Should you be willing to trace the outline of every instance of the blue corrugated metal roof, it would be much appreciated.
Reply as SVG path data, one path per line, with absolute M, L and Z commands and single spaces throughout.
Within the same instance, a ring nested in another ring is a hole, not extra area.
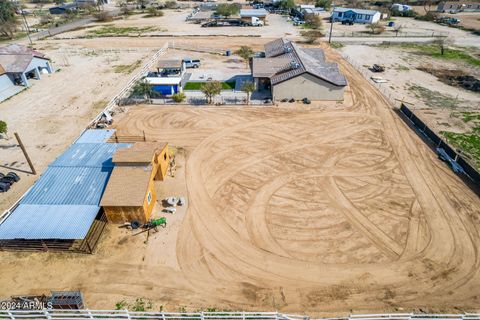
M 115 129 L 89 129 L 85 131 L 84 131 L 80 138 L 78 138 L 78 139 L 75 143 L 79 144 L 80 143 L 98 143 L 107 142 L 110 137 L 115 133 Z
M 15 210 L 0 226 L 0 239 L 6 240 L 19 239 L 83 239 L 87 234 L 99 210 L 99 206 L 57 205 L 53 206 L 20 204 Z
M 52 167 L 61 167 L 59 166 L 68 167 L 113 167 L 112 158 L 113 155 L 118 148 L 128 147 L 131 145 L 123 143 L 122 144 L 106 143 L 77 143 L 72 145 L 49 166 Z
M 28 193 L 21 201 L 20 204 L 66 205 L 99 205 L 99 203 L 113 168 L 103 167 L 49 167 Z
M 132 146 L 128 144 L 112 144 L 104 142 L 113 134 L 113 130 L 87 130 L 77 142 L 73 144 L 59 157 L 51 164 L 21 201 L 19 205 L 0 226 L 0 239 L 81 239 L 85 237 L 94 219 L 100 208 L 99 204 L 113 169 L 112 156 L 117 149 Z M 86 141 L 101 141 L 100 143 L 91 143 Z

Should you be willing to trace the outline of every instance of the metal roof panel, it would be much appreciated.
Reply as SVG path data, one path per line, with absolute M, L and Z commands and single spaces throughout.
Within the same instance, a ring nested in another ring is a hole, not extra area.
M 76 144 L 83 143 L 100 143 L 107 142 L 110 137 L 115 133 L 115 129 L 89 129 L 84 131 L 82 135 L 77 139 Z
M 80 239 L 84 239 L 88 232 L 100 208 L 98 206 L 80 205 L 58 205 L 54 206 L 46 205 L 36 205 L 20 204 L 5 220 L 0 226 L 0 240 L 27 239 L 62 239 L 67 240 Z
M 34 185 L 21 201 L 20 204 L 64 205 L 98 205 L 102 196 L 111 173 L 112 167 L 49 167 L 41 177 Z
M 76 143 L 72 145 L 49 166 L 50 167 L 113 167 L 112 159 L 113 155 L 117 149 L 122 148 L 129 147 L 131 144 L 121 143 L 117 144 L 113 143 Z

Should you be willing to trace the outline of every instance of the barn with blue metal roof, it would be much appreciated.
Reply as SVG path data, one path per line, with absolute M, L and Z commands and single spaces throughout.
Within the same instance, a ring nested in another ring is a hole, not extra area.
M 52 163 L 14 209 L 5 217 L 0 225 L 0 247 L 7 248 L 28 243 L 30 248 L 57 249 L 70 249 L 91 252 L 98 239 L 91 241 L 86 237 L 94 233 L 93 229 L 103 229 L 106 220 L 100 206 L 100 201 L 104 192 L 114 166 L 112 158 L 117 149 L 131 147 L 128 143 L 106 143 L 115 130 L 96 130 L 92 129 L 84 132 L 80 138 Z

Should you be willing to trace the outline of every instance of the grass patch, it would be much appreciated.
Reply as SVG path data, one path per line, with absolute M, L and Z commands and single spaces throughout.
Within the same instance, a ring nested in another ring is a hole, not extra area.
M 459 48 L 445 48 L 443 56 L 441 53 L 440 49 L 437 45 L 431 44 L 401 44 L 397 46 L 407 49 L 411 49 L 416 52 L 423 54 L 436 59 L 447 60 L 453 60 L 462 61 L 473 66 L 480 67 L 480 60 L 473 56 L 469 54 L 465 48 L 457 49 Z
M 203 82 L 187 82 L 185 85 L 184 90 L 201 90 L 202 86 L 205 83 Z M 233 90 L 235 87 L 236 82 L 234 81 L 228 81 L 226 82 L 222 82 L 222 90 Z
M 107 25 L 95 30 L 90 30 L 86 33 L 88 37 L 98 37 L 119 36 L 134 35 L 139 36 L 144 33 L 151 32 L 157 30 L 157 28 L 153 26 L 141 27 L 116 27 L 111 25 Z
M 118 65 L 114 67 L 114 71 L 115 73 L 119 73 L 130 74 L 131 73 L 140 66 L 142 62 L 141 60 L 138 60 L 134 62 L 135 63 L 124 65 Z
M 339 42 L 333 41 L 330 44 L 331 47 L 337 49 L 345 47 L 343 46 L 345 45 Z
M 479 134 L 475 132 L 469 133 L 458 133 L 446 131 L 442 131 L 441 133 L 447 140 L 451 144 L 456 148 L 460 149 L 465 154 L 469 157 L 477 168 L 480 169 L 480 138 Z
M 435 108 L 455 108 L 463 100 L 460 100 L 451 96 L 445 95 L 437 91 L 434 91 L 421 86 L 415 85 L 411 85 L 408 89 L 414 94 L 416 98 L 423 101 L 427 106 Z

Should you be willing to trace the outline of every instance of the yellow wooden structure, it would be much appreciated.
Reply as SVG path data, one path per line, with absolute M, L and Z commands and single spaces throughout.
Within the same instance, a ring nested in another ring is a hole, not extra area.
M 157 198 L 155 190 L 155 181 L 162 181 L 165 179 L 170 161 L 167 143 L 162 144 L 154 142 L 136 142 L 132 147 L 128 148 L 118 149 L 113 158 L 114 167 L 103 196 L 100 205 L 104 208 L 108 221 L 114 223 L 122 223 L 137 220 L 143 223 L 147 222 L 150 218 Z

